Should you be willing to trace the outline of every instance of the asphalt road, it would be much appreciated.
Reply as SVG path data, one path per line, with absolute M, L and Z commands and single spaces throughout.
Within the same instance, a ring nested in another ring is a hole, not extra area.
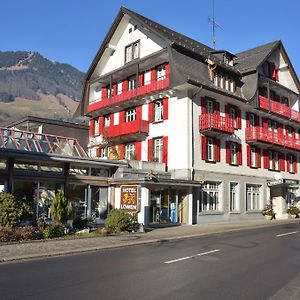
M 300 299 L 300 224 L 293 224 L 228 233 L 178 241 L 165 241 L 155 244 L 129 247 L 70 256 L 10 263 L 4 263 L 0 265 L 0 299 L 127 299 L 231 299 Z

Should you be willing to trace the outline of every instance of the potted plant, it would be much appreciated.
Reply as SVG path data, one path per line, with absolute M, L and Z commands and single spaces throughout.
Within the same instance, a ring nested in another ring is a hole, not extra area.
M 275 217 L 276 213 L 274 212 L 273 207 L 271 202 L 269 202 L 269 204 L 268 202 L 262 211 L 262 215 L 265 216 L 266 219 L 271 220 L 275 219 Z
M 300 209 L 298 207 L 294 201 L 292 201 L 287 210 L 287 213 L 293 218 L 299 218 Z

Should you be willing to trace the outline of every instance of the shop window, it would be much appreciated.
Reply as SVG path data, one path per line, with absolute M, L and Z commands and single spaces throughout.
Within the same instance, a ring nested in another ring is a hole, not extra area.
M 70 175 L 79 175 L 88 176 L 89 174 L 89 169 L 87 168 L 76 166 L 71 166 L 69 172 Z
M 133 60 L 138 58 L 139 56 L 140 46 L 140 42 L 138 41 L 135 42 L 125 47 L 125 63 L 127 63 Z
M 260 210 L 261 192 L 261 185 L 247 184 L 246 185 L 246 203 L 247 211 L 255 211 Z
M 14 164 L 14 169 L 19 170 L 36 171 L 38 171 L 38 164 L 36 163 L 20 162 L 16 161 Z
M 239 200 L 238 193 L 238 183 L 235 183 L 231 182 L 230 185 L 230 211 L 233 212 L 238 211 L 238 198 Z
M 109 175 L 109 171 L 108 169 L 92 168 L 91 169 L 91 176 L 106 177 L 110 176 Z
M 6 161 L 4 160 L 0 160 L 0 169 L 6 169 Z
M 199 212 L 214 211 L 219 211 L 221 210 L 220 201 L 220 189 L 221 183 L 219 182 L 205 182 L 200 192 L 200 199 Z
M 58 164 L 48 164 L 42 163 L 40 167 L 40 171 L 43 172 L 62 173 L 63 173 L 63 166 Z

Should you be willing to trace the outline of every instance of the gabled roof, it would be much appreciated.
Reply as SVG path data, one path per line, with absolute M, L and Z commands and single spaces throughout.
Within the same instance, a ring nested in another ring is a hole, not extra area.
M 266 60 L 276 47 L 277 48 L 281 43 L 280 39 L 275 41 L 271 42 L 236 54 L 237 58 L 235 60 L 235 67 L 240 70 L 241 73 L 245 73 L 249 72 L 254 71 Z

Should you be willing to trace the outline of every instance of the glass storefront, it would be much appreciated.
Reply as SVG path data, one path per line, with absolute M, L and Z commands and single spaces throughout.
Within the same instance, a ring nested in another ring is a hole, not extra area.
M 151 191 L 150 200 L 150 223 L 157 223 L 166 224 L 170 223 L 175 224 L 184 219 L 183 214 L 184 214 L 183 210 L 186 208 L 181 207 L 182 210 L 179 221 L 178 209 L 178 193 L 182 198 L 182 194 L 179 190 L 174 190 L 168 189 L 170 190 L 155 191 Z

